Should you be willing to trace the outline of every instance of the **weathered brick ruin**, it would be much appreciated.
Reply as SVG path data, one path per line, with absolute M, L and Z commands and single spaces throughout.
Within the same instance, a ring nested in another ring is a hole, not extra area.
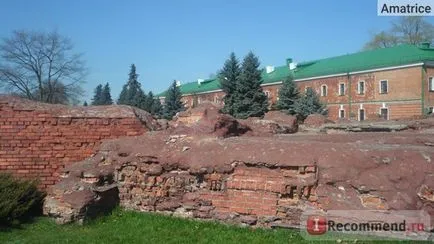
M 60 180 L 55 184 L 47 188 L 48 193 L 44 205 L 44 212 L 60 223 L 81 221 L 109 210 L 119 204 L 126 208 L 141 211 L 154 211 L 178 216 L 220 220 L 228 222 L 267 227 L 274 226 L 296 227 L 303 211 L 312 209 L 317 210 L 424 210 L 434 217 L 434 158 L 433 137 L 434 119 L 407 121 L 405 125 L 398 124 L 384 125 L 346 125 L 336 124 L 287 135 L 280 133 L 293 133 L 298 130 L 295 118 L 274 112 L 267 114 L 265 118 L 239 121 L 229 116 L 219 114 L 217 107 L 201 107 L 183 114 L 174 122 L 170 122 L 167 129 L 158 131 L 162 127 L 145 112 L 128 107 L 120 106 L 73 108 L 35 103 L 20 99 L 1 97 L 0 102 L 0 170 L 13 172 L 21 176 L 42 178 L 43 186 L 54 184 L 59 174 Z M 373 131 L 391 131 L 395 132 L 368 132 L 356 133 L 347 131 Z
M 156 211 L 179 216 L 222 220 L 230 222 L 261 226 L 294 226 L 298 224 L 302 211 L 310 209 L 327 210 L 331 209 L 348 210 L 374 209 L 378 210 L 423 209 L 433 214 L 433 166 L 431 162 L 434 152 L 431 146 L 425 146 L 433 140 L 430 135 L 402 132 L 397 134 L 385 133 L 373 138 L 374 133 L 330 135 L 297 135 L 273 137 L 233 137 L 222 139 L 210 136 L 173 134 L 169 131 L 162 131 L 135 138 L 123 138 L 105 142 L 94 156 L 65 169 L 62 181 L 54 187 L 46 201 L 45 212 L 61 223 L 84 219 L 91 215 L 88 210 L 95 206 L 108 206 L 100 202 L 109 189 L 117 196 L 121 206 L 140 211 Z
M 137 110 L 124 106 L 86 107 L 70 107 L 59 105 L 52 105 L 34 102 L 9 96 L 0 96 L 0 171 L 7 171 L 21 177 L 34 178 L 39 177 L 42 189 L 54 184 L 58 178 L 56 172 L 65 166 L 84 159 L 90 156 L 100 144 L 103 139 L 115 138 L 123 136 L 130 136 L 139 135 L 149 130 L 148 126 L 153 127 L 145 112 Z

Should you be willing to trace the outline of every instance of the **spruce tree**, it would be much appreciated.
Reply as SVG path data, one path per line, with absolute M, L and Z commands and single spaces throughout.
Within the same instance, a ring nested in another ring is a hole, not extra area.
M 176 113 L 184 110 L 184 105 L 182 101 L 181 102 L 182 95 L 180 89 L 176 84 L 176 81 L 173 81 L 166 94 L 165 100 L 165 104 L 164 108 L 163 117 L 167 119 L 172 119 L 175 114 L 176 116 Z
M 321 102 L 318 95 L 313 89 L 309 88 L 308 88 L 305 94 L 303 94 L 296 100 L 292 106 L 293 108 L 294 113 L 296 114 L 299 119 L 303 121 L 308 115 L 313 114 L 320 114 L 325 115 L 327 114 L 327 110 L 325 105 L 321 103 Z
M 94 95 L 92 99 L 92 105 L 102 105 L 102 98 L 103 100 L 102 96 L 102 92 L 103 88 L 101 84 L 100 84 L 95 88 L 94 93 Z
M 268 101 L 267 96 L 263 93 L 261 85 L 262 81 L 261 74 L 261 70 L 259 69 L 260 63 L 257 57 L 252 53 L 254 52 L 249 52 L 242 62 L 241 72 L 238 84 L 236 86 L 236 93 L 234 101 L 234 116 L 238 118 L 244 119 L 250 117 L 260 117 L 264 115 L 268 110 Z
M 83 106 L 87 107 L 88 105 L 87 101 L 84 101 Z
M 145 109 L 144 110 L 149 112 L 152 113 L 151 111 L 155 98 L 151 90 L 146 97 L 145 103 L 144 106 Z
M 113 104 L 113 101 L 111 95 L 111 90 L 109 86 L 109 83 L 106 83 L 103 88 L 102 91 L 102 99 L 103 105 L 109 105 Z
M 144 108 L 145 104 L 146 96 L 141 88 L 141 84 L 138 81 L 138 75 L 136 72 L 136 68 L 134 64 L 132 64 L 130 69 L 129 78 L 127 82 L 123 87 L 118 100 L 118 104 L 122 104 L 126 105 L 135 106 L 139 108 Z
M 298 88 L 293 79 L 293 76 L 291 75 L 284 81 L 282 86 L 279 90 L 278 95 L 279 99 L 277 103 L 277 109 L 286 111 L 286 112 L 290 114 L 294 114 L 293 107 L 294 102 L 299 98 L 299 92 Z
M 236 94 L 236 86 L 238 82 L 241 72 L 239 62 L 234 52 L 232 52 L 229 57 L 225 62 L 223 68 L 219 72 L 218 77 L 220 81 L 220 85 L 221 89 L 225 92 L 225 97 L 223 98 L 224 102 L 224 106 L 222 110 L 223 113 L 234 115 L 234 106 Z
M 149 112 L 153 115 L 159 117 L 161 116 L 163 108 L 159 99 L 154 97 L 153 100 L 152 104 L 150 108 L 150 110 Z

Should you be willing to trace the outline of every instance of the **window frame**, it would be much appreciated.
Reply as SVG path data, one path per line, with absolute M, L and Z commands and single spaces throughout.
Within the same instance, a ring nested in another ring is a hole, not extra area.
M 265 90 L 264 93 L 267 97 L 269 100 L 270 96 L 270 91 L 269 90 Z
M 379 94 L 387 94 L 389 93 L 389 89 L 388 80 L 386 79 L 382 80 L 380 80 L 379 83 Z M 383 92 L 382 87 L 382 82 L 386 82 L 386 92 Z
M 387 116 L 386 120 L 389 120 L 390 116 L 390 109 L 387 107 L 380 107 L 379 111 L 380 117 L 381 115 L 381 111 L 384 109 L 388 110 L 387 111 Z
M 339 109 L 338 118 L 340 119 L 344 119 L 345 117 L 345 109 Z M 343 116 L 341 116 L 341 112 L 343 112 Z
M 346 86 L 347 85 L 343 82 L 340 82 L 338 85 L 338 95 L 341 96 L 345 96 Z M 341 91 L 341 85 L 343 85 L 343 90 L 341 94 Z
M 358 86 L 357 89 L 358 95 L 364 95 L 366 90 L 366 84 L 365 80 L 361 80 L 358 82 Z M 361 92 L 361 83 L 363 83 L 363 92 Z
M 321 86 L 321 97 L 326 97 L 328 94 L 328 86 L 324 84 L 322 85 Z M 325 93 L 323 92 L 325 91 Z M 325 87 L 325 90 L 324 89 Z
M 365 121 L 366 119 L 366 110 L 363 108 L 359 108 L 358 113 L 358 121 Z M 360 119 L 361 115 L 360 117 L 360 111 L 362 111 L 363 109 L 363 116 L 364 114 L 363 118 L 365 119 L 361 120 Z
M 428 80 L 428 91 L 430 92 L 434 92 L 434 77 L 429 77 Z

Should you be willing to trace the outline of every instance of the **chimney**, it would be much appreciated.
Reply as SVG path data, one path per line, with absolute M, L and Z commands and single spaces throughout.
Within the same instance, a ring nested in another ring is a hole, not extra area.
M 287 66 L 289 67 L 292 62 L 293 62 L 292 58 L 287 58 L 286 61 Z
M 274 66 L 266 66 L 266 72 L 267 74 L 273 72 L 274 70 Z
M 203 79 L 197 79 L 197 82 L 200 87 L 201 83 L 205 80 Z
M 177 80 L 176 81 L 176 85 L 177 87 L 181 86 L 181 81 Z
M 430 47 L 430 42 L 423 42 L 419 44 L 419 47 L 425 49 L 429 49 Z
M 297 64 L 293 62 L 292 58 L 287 58 L 286 60 L 287 66 L 288 66 L 290 70 L 294 70 L 297 66 Z

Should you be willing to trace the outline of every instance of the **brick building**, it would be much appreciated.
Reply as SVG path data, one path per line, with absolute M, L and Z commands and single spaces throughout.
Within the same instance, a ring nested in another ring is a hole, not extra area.
M 265 67 L 262 74 L 263 82 L 262 86 L 269 99 L 270 106 L 278 100 L 278 90 L 282 83 L 289 75 L 293 75 L 295 81 L 302 92 L 309 88 L 314 89 L 319 94 L 321 101 L 327 105 L 330 119 L 335 120 L 342 118 L 346 118 L 358 120 L 368 120 L 381 118 L 388 119 L 410 118 L 432 112 L 434 105 L 434 48 L 431 48 L 428 42 L 417 46 L 413 45 L 401 45 L 394 47 L 361 52 L 306 62 L 296 63 L 291 59 L 286 59 L 286 65 L 277 67 L 269 66 Z M 224 94 L 220 88 L 218 79 L 198 79 L 197 81 L 179 85 L 186 105 L 188 107 L 206 100 L 221 103 Z M 164 93 L 159 96 L 164 103 Z

